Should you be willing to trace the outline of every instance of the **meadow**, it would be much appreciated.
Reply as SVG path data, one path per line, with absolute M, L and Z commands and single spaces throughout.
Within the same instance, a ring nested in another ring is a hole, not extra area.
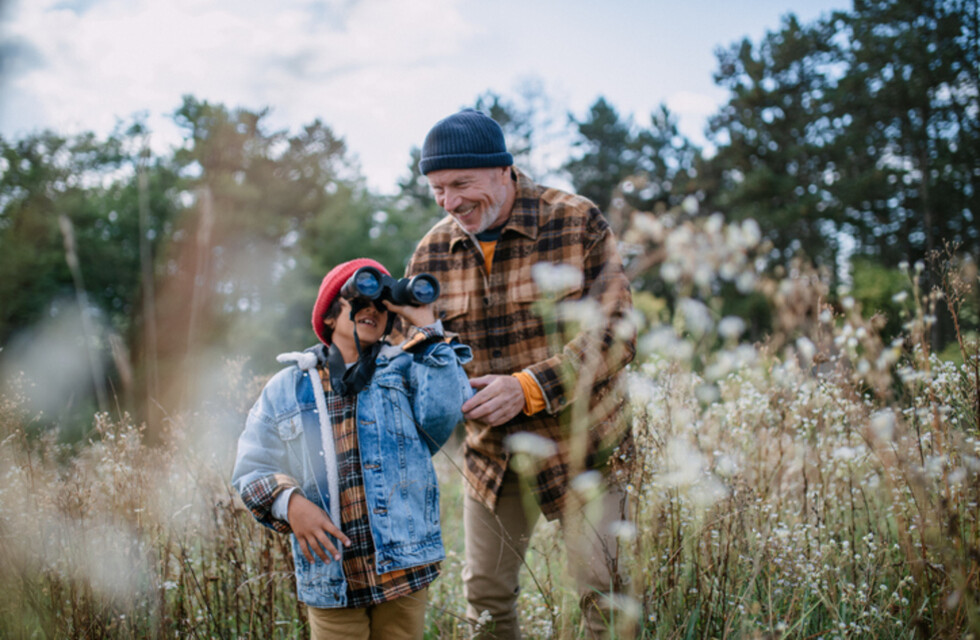
M 641 638 L 980 638 L 980 363 L 977 336 L 955 321 L 955 348 L 941 356 L 931 351 L 929 335 L 941 312 L 955 320 L 977 311 L 977 266 L 950 253 L 933 265 L 904 265 L 908 288 L 893 299 L 901 314 L 899 336 L 882 338 L 885 322 L 804 263 L 771 275 L 760 267 L 766 249 L 753 222 L 726 224 L 717 216 L 691 218 L 637 214 L 623 238 L 632 264 L 655 269 L 670 291 L 670 301 L 637 296 L 638 354 L 628 376 L 635 443 L 628 486 L 634 517 L 618 524 L 622 561 L 630 576 L 628 594 L 616 600 L 610 627 L 621 636 L 638 624 Z M 8 638 L 291 638 L 306 634 L 305 612 L 295 597 L 288 539 L 256 525 L 229 484 L 237 435 L 263 381 L 248 375 L 246 363 L 230 358 L 209 403 L 168 414 L 166 433 L 148 444 L 140 424 L 124 413 L 96 413 L 83 446 L 64 444 L 51 432 L 37 430 L 29 398 L 44 386 L 24 376 L 3 390 L 0 409 L 0 636 Z M 556 525 L 540 521 L 532 541 L 519 601 L 526 638 L 579 638 L 577 601 L 566 574 L 568 563 Z M 462 589 L 462 489 L 457 441 L 438 453 L 447 559 L 431 592 L 427 638 L 462 638 L 468 633 Z M 764 339 L 747 340 L 749 319 L 725 313 L 724 293 L 764 298 L 774 326 Z M 561 313 L 582 327 L 600 321 L 589 307 L 545 303 L 542 313 Z M 537 453 L 533 441 L 516 452 L 524 469 L 533 470 Z M 597 485 L 586 472 L 573 488 L 587 498 Z

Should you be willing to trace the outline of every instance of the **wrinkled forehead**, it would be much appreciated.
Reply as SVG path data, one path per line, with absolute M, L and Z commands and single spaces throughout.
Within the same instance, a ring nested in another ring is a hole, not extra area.
M 434 188 L 439 187 L 455 186 L 468 183 L 483 183 L 491 180 L 494 175 L 501 173 L 503 168 L 498 167 L 482 168 L 444 169 L 430 172 L 426 175 L 429 181 L 430 186 Z

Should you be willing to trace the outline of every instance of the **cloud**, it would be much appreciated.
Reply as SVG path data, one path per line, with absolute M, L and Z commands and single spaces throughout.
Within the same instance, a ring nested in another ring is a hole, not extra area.
M 235 107 L 272 108 L 274 121 L 295 128 L 318 117 L 329 123 L 370 119 L 385 111 L 397 111 L 400 97 L 434 81 L 435 61 L 450 59 L 475 32 L 457 10 L 457 0 L 421 0 L 409 3 L 392 0 L 333 1 L 287 0 L 275 4 L 253 0 L 168 0 L 109 0 L 69 3 L 59 0 L 33 0 L 19 4 L 7 25 L 7 48 L 19 42 L 16 60 L 35 62 L 17 66 L 9 79 L 13 90 L 32 99 L 43 110 L 33 118 L 63 132 L 82 130 L 109 131 L 119 118 L 148 112 L 152 128 L 158 128 L 187 94 Z M 17 119 L 17 113 L 0 113 L 0 125 L 6 119 Z M 407 157 L 408 146 L 398 150 Z

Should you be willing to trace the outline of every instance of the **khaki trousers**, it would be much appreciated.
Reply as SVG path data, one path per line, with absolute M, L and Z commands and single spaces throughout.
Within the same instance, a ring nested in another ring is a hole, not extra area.
M 428 595 L 428 588 L 426 588 L 384 603 L 363 608 L 348 608 L 328 609 L 307 607 L 312 640 L 422 640 L 425 628 L 425 613 Z
M 516 605 L 519 592 L 518 574 L 524 560 L 529 540 L 541 512 L 529 495 L 524 500 L 518 475 L 507 469 L 496 509 L 492 512 L 467 494 L 464 500 L 465 564 L 463 571 L 464 593 L 468 602 L 467 615 L 472 625 L 483 617 L 484 622 L 472 636 L 479 638 L 520 639 L 521 635 Z M 622 490 L 607 486 L 591 503 L 564 516 L 561 523 L 571 571 L 576 581 L 588 637 L 600 638 L 609 637 L 610 615 L 604 595 L 618 592 L 621 585 L 616 538 L 609 525 L 627 518 L 626 502 Z

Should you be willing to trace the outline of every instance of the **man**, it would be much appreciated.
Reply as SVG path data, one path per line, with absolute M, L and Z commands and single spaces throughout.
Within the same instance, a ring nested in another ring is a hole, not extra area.
M 537 185 L 514 166 L 498 124 L 478 111 L 467 109 L 439 121 L 425 137 L 419 165 L 440 205 L 449 215 L 431 229 L 416 248 L 407 273 L 431 272 L 442 282 L 442 295 L 435 305 L 446 329 L 471 346 L 475 358 L 466 368 L 472 386 L 479 391 L 462 406 L 466 418 L 464 523 L 466 544 L 465 591 L 471 621 L 490 614 L 491 623 L 481 626 L 485 637 L 520 638 L 517 614 L 518 575 L 538 513 L 526 513 L 522 492 L 529 489 L 547 520 L 560 519 L 588 630 L 596 638 L 607 634 L 617 614 L 608 595 L 622 591 L 616 543 L 610 525 L 627 517 L 625 496 L 618 471 L 631 458 L 632 440 L 621 391 L 621 371 L 635 353 L 635 330 L 627 319 L 632 300 L 614 235 L 600 211 L 586 198 Z M 573 335 L 565 335 L 566 321 L 545 321 L 535 303 L 547 292 L 565 301 L 580 299 L 593 302 L 602 312 L 599 327 L 586 323 Z M 538 460 L 524 486 L 511 463 L 520 442 L 531 443 Z M 576 275 L 559 293 L 533 278 L 549 271 L 549 263 L 553 272 Z M 598 479 L 599 496 L 582 488 Z

